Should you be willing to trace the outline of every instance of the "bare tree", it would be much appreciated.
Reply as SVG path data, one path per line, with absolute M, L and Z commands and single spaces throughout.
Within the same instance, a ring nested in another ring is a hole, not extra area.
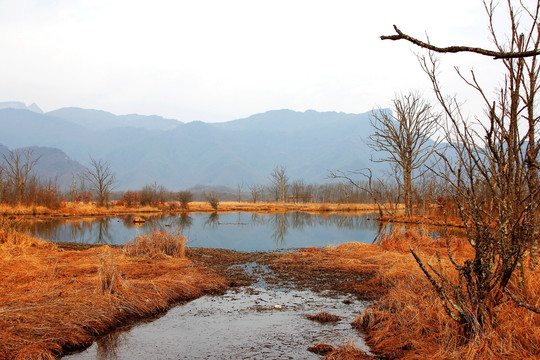
M 90 157 L 90 167 L 83 172 L 82 176 L 89 184 L 89 189 L 94 192 L 99 206 L 107 206 L 109 201 L 110 195 L 116 184 L 116 179 L 115 175 L 112 171 L 110 165 L 107 161 L 99 160 Z
M 346 183 L 367 194 L 374 204 L 377 204 L 379 215 L 382 219 L 385 213 L 392 215 L 397 210 L 400 197 L 399 186 L 395 187 L 387 181 L 380 178 L 374 179 L 371 169 L 368 168 L 359 170 L 346 172 L 338 171 L 329 171 L 329 178 L 342 180 Z M 355 179 L 358 177 L 365 179 L 363 181 Z
M 523 260 L 529 253 L 533 259 L 538 235 L 539 192 L 538 175 L 538 162 L 539 146 L 535 140 L 538 136 L 538 112 L 535 106 L 540 68 L 536 57 L 539 53 L 540 29 L 539 17 L 540 1 L 532 9 L 520 2 L 518 11 L 525 17 L 518 16 L 510 0 L 507 3 L 510 31 L 502 43 L 495 30 L 494 17 L 495 5 L 491 2 L 484 2 L 489 21 L 490 34 L 497 51 L 480 51 L 476 48 L 458 47 L 442 48 L 418 40 L 395 29 L 398 35 L 381 37 L 385 39 L 398 40 L 404 39 L 429 50 L 443 53 L 469 51 L 495 57 L 505 65 L 504 84 L 497 90 L 495 100 L 481 87 L 473 70 L 468 78 L 458 72 L 459 76 L 476 90 L 485 103 L 485 118 L 477 120 L 475 128 L 463 115 L 456 98 L 443 96 L 437 74 L 438 61 L 432 53 L 419 57 L 422 66 L 431 80 L 435 94 L 446 115 L 446 136 L 453 155 L 440 154 L 445 170 L 437 172 L 451 189 L 465 227 L 469 243 L 475 250 L 474 257 L 459 264 L 448 250 L 449 258 L 459 274 L 458 280 L 452 281 L 446 276 L 440 264 L 436 266 L 424 262 L 415 251 L 410 251 L 442 300 L 446 311 L 461 327 L 469 338 L 496 324 L 496 306 L 507 300 L 506 293 L 520 306 L 539 312 L 525 297 Z M 510 279 L 517 275 L 521 290 L 509 287 Z
M 6 201 L 6 185 L 5 172 L 6 172 L 3 164 L 0 164 L 0 203 L 2 203 Z
M 263 187 L 261 185 L 253 184 L 251 185 L 249 185 L 249 189 L 251 197 L 251 201 L 255 203 L 261 199 L 263 191 Z
M 242 201 L 242 195 L 244 184 L 245 183 L 239 183 L 237 186 L 237 201 L 240 202 Z
M 305 202 L 309 200 L 308 198 L 311 197 L 306 193 L 308 193 L 307 186 L 304 181 L 300 179 L 301 180 L 297 180 L 293 181 L 290 187 L 291 189 L 291 194 L 294 201 L 295 202 Z
M 276 200 L 284 203 L 287 199 L 288 190 L 289 186 L 289 177 L 287 173 L 286 167 L 281 165 L 277 165 L 271 174 L 272 185 L 276 196 Z
M 24 201 L 28 181 L 34 167 L 41 157 L 33 157 L 33 150 L 29 149 L 25 149 L 23 150 L 17 150 L 11 151 L 6 155 L 2 154 L 5 164 L 5 175 L 7 182 L 12 189 L 13 193 L 12 201 L 15 203 L 19 203 Z
M 368 137 L 368 146 L 374 151 L 380 154 L 385 154 L 380 158 L 376 158 L 372 161 L 381 162 L 389 162 L 396 166 L 394 168 L 397 172 L 397 179 L 403 190 L 406 216 L 412 216 L 412 195 L 413 181 L 425 172 L 424 166 L 433 153 L 437 143 L 431 139 L 435 132 L 439 115 L 434 113 L 430 104 L 425 101 L 418 93 L 412 92 L 397 96 L 393 101 L 393 112 L 373 111 L 370 121 L 375 132 Z

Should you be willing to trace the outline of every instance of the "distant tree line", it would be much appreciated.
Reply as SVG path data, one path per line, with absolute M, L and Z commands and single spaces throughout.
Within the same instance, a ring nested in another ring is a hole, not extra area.
M 171 210 L 183 209 L 187 210 L 191 201 L 209 201 L 215 209 L 220 201 L 248 201 L 252 202 L 271 201 L 299 203 L 373 203 L 377 202 L 384 203 L 389 212 L 402 200 L 402 192 L 397 184 L 390 179 L 383 181 L 379 179 L 372 183 L 368 180 L 353 182 L 330 182 L 322 184 L 308 184 L 302 179 L 291 180 L 285 166 L 277 165 L 270 174 L 268 183 L 262 184 L 239 185 L 237 191 L 217 191 L 211 187 L 198 191 L 192 190 L 172 191 L 157 183 L 148 184 L 137 190 L 115 191 L 116 177 L 108 162 L 90 157 L 89 165 L 83 173 L 73 174 L 72 186 L 66 191 L 62 191 L 54 179 L 43 180 L 36 176 L 34 170 L 40 159 L 30 149 L 12 151 L 3 155 L 0 164 L 0 203 L 12 205 L 20 204 L 28 206 L 39 205 L 54 209 L 59 208 L 64 201 L 87 203 L 94 202 L 99 206 L 108 206 L 113 200 L 116 205 L 131 207 L 147 206 L 166 207 Z M 427 206 L 438 198 L 443 198 L 442 192 L 443 188 L 433 180 L 423 176 L 420 182 L 416 181 L 411 192 L 411 197 L 416 206 Z

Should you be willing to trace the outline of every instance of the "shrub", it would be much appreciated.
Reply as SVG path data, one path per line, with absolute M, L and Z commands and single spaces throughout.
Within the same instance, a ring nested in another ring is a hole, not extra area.
M 205 194 L 205 197 L 207 201 L 214 210 L 217 210 L 219 205 L 219 200 L 217 194 L 213 193 L 208 193 L 210 194 Z
M 122 201 L 123 200 L 124 202 L 126 207 L 131 207 L 135 206 L 139 204 L 139 194 L 136 192 L 128 190 L 124 193 Z
M 189 201 L 190 203 L 193 199 L 193 193 L 189 191 L 180 191 L 178 194 L 178 200 L 180 201 L 181 207 L 183 210 L 187 210 L 189 206 Z

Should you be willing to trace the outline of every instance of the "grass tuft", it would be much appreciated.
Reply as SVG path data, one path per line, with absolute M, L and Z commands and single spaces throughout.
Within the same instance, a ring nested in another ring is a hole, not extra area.
M 315 345 L 308 348 L 307 350 L 314 353 L 318 355 L 324 356 L 329 354 L 336 350 L 335 349 L 332 345 L 321 343 Z
M 351 343 L 348 343 L 344 345 L 337 348 L 326 356 L 323 360 L 370 360 L 374 358 L 366 354 L 366 353 L 359 349 Z
M 109 251 L 99 256 L 99 262 L 97 274 L 97 289 L 98 293 L 106 295 L 112 295 L 119 292 L 119 288 L 121 287 L 122 283 L 122 278 L 117 268 L 115 261 L 115 257 L 112 251 Z
M 185 248 L 187 240 L 185 237 L 175 233 L 168 232 L 164 230 L 157 230 L 143 236 L 139 236 L 134 239 L 133 242 L 127 242 L 124 248 L 126 255 L 130 256 L 154 258 L 157 257 L 168 256 L 178 258 L 183 258 L 185 255 Z
M 322 311 L 314 315 L 310 315 L 306 318 L 313 321 L 322 322 L 320 323 L 336 322 L 340 321 L 343 317 L 331 314 Z

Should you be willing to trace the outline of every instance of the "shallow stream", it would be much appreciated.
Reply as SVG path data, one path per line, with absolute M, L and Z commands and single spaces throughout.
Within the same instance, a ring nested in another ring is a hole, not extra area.
M 100 339 L 85 351 L 65 357 L 65 359 L 272 359 L 321 359 L 321 356 L 308 352 L 308 348 L 319 343 L 324 343 L 336 346 L 351 342 L 368 353 L 360 333 L 350 326 L 354 318 L 364 311 L 367 303 L 348 295 L 328 291 L 318 292 L 303 288 L 296 288 L 295 284 L 287 282 L 266 282 L 267 278 L 274 275 L 267 266 L 251 262 L 241 265 L 246 272 L 256 276 L 253 285 L 230 289 L 226 294 L 219 296 L 205 296 L 180 306 L 175 307 L 161 317 L 109 335 Z M 342 317 L 340 321 L 333 323 L 319 323 L 305 318 L 322 311 Z

